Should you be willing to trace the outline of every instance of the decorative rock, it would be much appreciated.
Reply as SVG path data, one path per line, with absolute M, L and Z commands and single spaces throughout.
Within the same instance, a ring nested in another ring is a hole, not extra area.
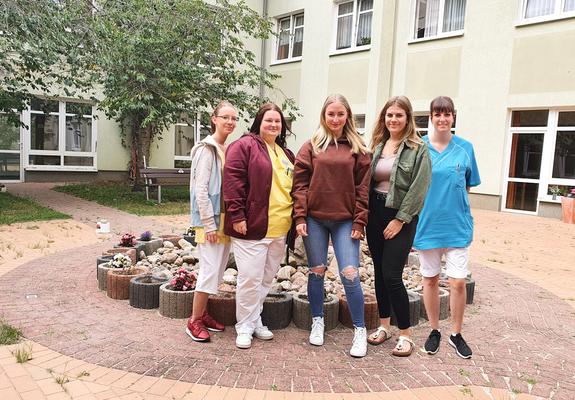
M 237 277 L 234 275 L 230 275 L 224 274 L 222 279 L 224 283 L 225 283 L 229 285 L 234 285 L 234 287 L 237 283 Z
M 169 264 L 173 263 L 177 260 L 178 256 L 176 253 L 165 253 L 162 258 L 161 261 Z
M 285 280 L 279 283 L 283 290 L 288 291 L 292 288 L 292 285 L 290 281 L 289 280 Z
M 197 258 L 191 255 L 182 255 L 183 262 L 185 263 L 192 264 L 196 264 L 198 260 L 197 259 Z
M 193 247 L 193 245 L 187 240 L 182 238 L 178 241 L 178 245 L 179 245 L 181 249 L 190 249 L 190 251 Z
M 175 247 L 174 243 L 170 242 L 172 241 L 164 241 L 163 243 L 163 247 L 166 248 L 171 249 Z
M 183 264 L 183 259 L 181 257 L 177 257 L 177 258 L 174 262 L 175 265 L 180 266 Z
M 237 276 L 237 270 L 235 269 L 229 268 L 224 271 L 224 275 L 228 275 Z
M 287 265 L 280 268 L 276 276 L 278 281 L 282 281 L 289 280 L 291 276 L 292 270 L 293 269 L 295 273 L 295 269 L 289 265 Z

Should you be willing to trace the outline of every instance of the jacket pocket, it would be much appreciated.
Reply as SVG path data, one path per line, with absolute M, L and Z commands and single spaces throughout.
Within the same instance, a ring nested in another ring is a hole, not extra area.
M 409 163 L 399 162 L 397 166 L 397 171 L 396 176 L 395 183 L 398 187 L 406 190 L 410 187 L 412 178 L 413 170 L 413 164 Z

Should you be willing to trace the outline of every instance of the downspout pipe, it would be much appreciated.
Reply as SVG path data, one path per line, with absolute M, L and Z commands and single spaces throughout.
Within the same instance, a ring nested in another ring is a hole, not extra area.
M 259 95 L 261 101 L 264 98 L 265 94 L 264 75 L 264 71 L 266 67 L 266 39 L 261 39 L 261 54 L 260 65 L 261 69 L 259 91 Z M 267 19 L 268 17 L 268 0 L 263 0 L 262 18 Z

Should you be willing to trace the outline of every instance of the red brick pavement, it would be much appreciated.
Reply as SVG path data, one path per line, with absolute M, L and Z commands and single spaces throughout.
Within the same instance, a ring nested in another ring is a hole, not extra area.
M 477 385 L 529 392 L 529 383 L 535 381 L 530 393 L 557 399 L 575 399 L 573 379 L 575 355 L 575 313 L 572 308 L 547 291 L 502 273 L 477 265 L 472 266 L 477 287 L 475 304 L 468 307 L 464 333 L 474 352 L 471 360 L 459 359 L 445 340 L 437 356 L 431 357 L 418 352 L 405 359 L 390 356 L 392 342 L 369 348 L 368 356 L 362 359 L 353 359 L 347 355 L 353 331 L 341 327 L 327 333 L 324 347 L 312 347 L 307 342 L 307 333 L 292 326 L 276 332 L 273 342 L 255 340 L 250 350 L 235 349 L 233 328 L 214 335 L 211 343 L 201 344 L 192 342 L 184 333 L 184 320 L 171 320 L 160 316 L 156 310 L 131 309 L 127 301 L 114 301 L 98 290 L 95 277 L 95 258 L 106 245 L 84 247 L 48 256 L 21 266 L 0 278 L 0 309 L 9 323 L 22 328 L 26 337 L 65 355 L 103 366 L 142 374 L 210 385 L 287 391 L 354 392 L 383 391 L 444 385 Z M 416 343 L 422 344 L 429 329 L 428 324 L 421 323 L 415 330 Z M 443 322 L 443 332 L 449 333 L 449 325 Z
M 241 388 L 272 389 L 303 392 L 362 392 L 449 385 L 479 385 L 518 391 L 555 399 L 575 399 L 575 313 L 571 307 L 550 292 L 506 274 L 478 265 L 472 267 L 476 285 L 475 304 L 467 307 L 464 334 L 475 353 L 470 361 L 458 358 L 444 339 L 439 354 L 431 357 L 418 352 L 405 359 L 391 357 L 392 342 L 369 348 L 368 356 L 362 359 L 353 359 L 347 355 L 353 331 L 341 327 L 327 333 L 325 346 L 316 349 L 307 343 L 307 333 L 292 326 L 276 332 L 273 342 L 255 340 L 250 350 L 236 350 L 233 328 L 214 335 L 211 343 L 200 344 L 192 342 L 184 333 L 184 321 L 162 318 L 156 310 L 131 309 L 127 301 L 113 301 L 97 289 L 95 274 L 95 257 L 111 243 L 68 250 L 29 262 L 0 277 L 0 314 L 11 324 L 21 327 L 26 337 L 63 354 L 100 365 L 152 376 L 161 376 L 184 381 Z M 150 229 L 156 232 L 172 233 L 171 227 L 49 190 L 51 184 L 20 184 L 9 187 L 12 193 L 35 198 L 43 204 L 71 215 L 78 220 L 92 225 L 98 217 L 112 220 L 115 233 Z M 422 345 L 429 330 L 427 322 L 414 329 L 416 344 Z M 449 324 L 444 321 L 442 326 L 445 337 L 449 332 Z

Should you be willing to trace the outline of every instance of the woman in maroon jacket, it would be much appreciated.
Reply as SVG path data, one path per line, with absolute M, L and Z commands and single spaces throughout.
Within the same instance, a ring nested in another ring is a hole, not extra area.
M 267 103 L 260 108 L 248 133 L 230 145 L 227 151 L 224 172 L 224 198 L 226 209 L 226 218 L 224 224 L 224 232 L 231 237 L 233 250 L 238 271 L 236 297 L 236 347 L 241 348 L 251 348 L 252 336 L 265 340 L 273 339 L 273 333 L 262 324 L 261 315 L 264 300 L 268 293 L 285 251 L 286 237 L 292 223 L 292 200 L 290 194 L 292 187 L 294 155 L 286 147 L 286 121 L 278 105 Z

